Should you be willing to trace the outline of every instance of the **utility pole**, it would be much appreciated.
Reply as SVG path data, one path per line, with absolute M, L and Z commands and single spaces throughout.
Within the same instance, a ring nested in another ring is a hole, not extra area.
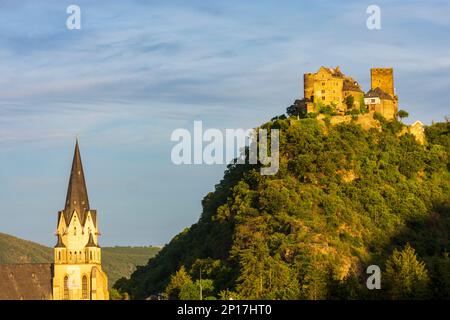
M 200 289 L 200 300 L 202 300 L 202 274 L 201 265 L 200 267 L 200 279 L 199 283 Z

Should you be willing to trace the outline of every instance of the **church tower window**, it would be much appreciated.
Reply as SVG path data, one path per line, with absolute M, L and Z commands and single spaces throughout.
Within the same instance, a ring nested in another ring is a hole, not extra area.
M 65 276 L 64 279 L 64 283 L 63 290 L 64 300 L 69 300 L 69 291 L 68 280 L 69 282 L 68 276 Z
M 85 276 L 83 276 L 82 281 L 82 299 L 88 299 L 88 284 L 87 277 Z

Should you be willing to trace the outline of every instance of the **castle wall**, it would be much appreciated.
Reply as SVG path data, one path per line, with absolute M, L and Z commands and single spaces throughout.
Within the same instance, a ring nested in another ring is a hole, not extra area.
M 393 97 L 394 97 L 395 93 L 394 92 L 394 87 L 393 68 L 372 68 L 371 71 L 371 89 L 374 89 L 378 87 Z
M 354 108 L 359 109 L 361 106 L 361 101 L 364 96 L 364 94 L 363 92 L 355 91 L 343 91 L 343 95 L 344 99 L 348 96 L 353 96 L 354 100 Z
M 313 101 L 314 91 L 314 75 L 310 73 L 306 74 L 304 74 L 304 98 L 308 99 L 312 101 Z
M 342 103 L 343 99 L 343 95 L 342 91 L 343 87 L 343 79 L 334 77 L 327 72 L 321 69 L 318 73 L 315 74 L 314 89 L 314 103 L 318 104 L 329 105 L 335 104 L 338 111 L 342 111 L 343 109 Z

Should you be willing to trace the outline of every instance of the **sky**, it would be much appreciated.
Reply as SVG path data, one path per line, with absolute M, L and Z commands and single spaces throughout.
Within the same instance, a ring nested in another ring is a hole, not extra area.
M 78 0 L 32 1 L 0 0 L 0 231 L 47 245 L 54 245 L 57 213 L 64 205 L 75 140 L 78 134 L 90 199 L 91 208 L 98 210 L 101 245 L 164 245 L 175 235 L 198 220 L 202 210 L 201 200 L 222 178 L 225 165 L 173 165 L 170 155 L 175 143 L 170 140 L 171 133 L 178 128 L 193 130 L 194 121 L 201 120 L 205 128 L 253 128 L 284 112 L 295 99 L 302 98 L 302 73 L 315 72 L 321 66 L 340 66 L 342 71 L 358 80 L 366 92 L 370 87 L 370 67 L 393 67 L 400 108 L 409 111 L 408 124 L 420 119 L 426 125 L 450 115 L 450 1 L 328 1 L 322 0 L 300 1 L 228 0 L 216 1 L 155 1 L 133 0 L 84 1 Z M 81 10 L 81 30 L 69 30 L 66 26 L 67 6 L 77 4 Z M 379 5 L 381 12 L 381 30 L 369 30 L 366 25 L 368 5 Z

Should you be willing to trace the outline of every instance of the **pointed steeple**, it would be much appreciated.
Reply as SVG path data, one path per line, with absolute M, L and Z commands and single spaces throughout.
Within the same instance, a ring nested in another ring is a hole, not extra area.
M 70 221 L 75 210 L 78 214 L 81 223 L 84 223 L 85 216 L 90 209 L 86 184 L 84 174 L 78 142 L 78 138 L 77 137 L 75 148 L 72 166 L 68 188 L 64 212 L 67 225 Z
M 93 237 L 93 235 L 91 232 L 89 235 L 89 239 L 87 245 L 86 243 L 86 247 L 99 247 L 99 246 L 95 244 Z
M 61 236 L 62 235 L 58 233 L 57 235 L 58 239 L 57 244 L 56 243 L 55 248 L 64 248 L 66 247 L 63 243 Z

